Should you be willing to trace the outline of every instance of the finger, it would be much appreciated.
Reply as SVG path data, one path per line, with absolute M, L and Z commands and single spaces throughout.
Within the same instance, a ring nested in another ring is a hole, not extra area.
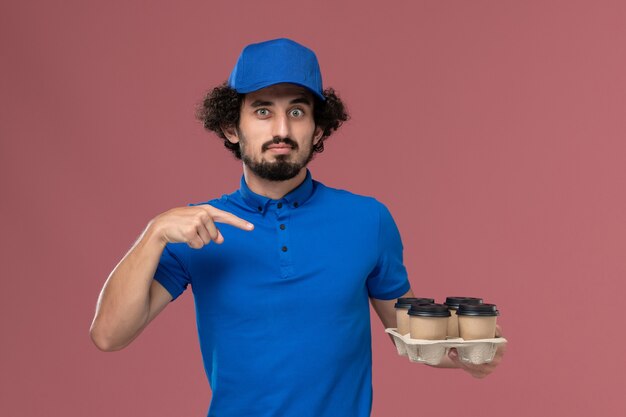
M 493 368 L 497 367 L 500 363 L 502 360 L 502 354 L 501 354 L 497 352 L 496 353 L 490 362 L 487 363 Z
M 456 364 L 460 366 L 462 366 L 464 365 L 459 358 L 457 350 L 455 348 L 451 348 L 448 353 L 449 358 Z
M 198 207 L 202 207 L 209 212 L 214 222 L 229 224 L 238 228 L 248 231 L 253 230 L 254 226 L 253 224 L 245 220 L 238 217 L 231 213 L 219 209 L 207 204 L 203 205 L 199 205 Z
M 204 224 L 200 223 L 196 228 L 196 231 L 202 240 L 204 244 L 205 245 L 209 244 L 212 240 L 211 233 Z
M 210 240 L 217 241 L 217 239 L 219 235 L 218 230 L 211 218 L 210 218 L 206 220 L 206 221 L 203 225 L 208 231 L 209 236 L 210 234 Z
M 500 326 L 496 324 L 495 338 L 496 337 L 502 337 L 502 331 L 501 326 Z
M 495 355 L 496 358 L 500 358 L 504 355 L 506 348 L 506 343 L 502 343 L 497 347 Z
M 187 242 L 188 246 L 189 246 L 194 249 L 200 249 L 204 246 L 204 242 L 201 237 L 197 234 L 194 237 Z
M 222 244 L 224 240 L 223 236 L 220 231 L 221 230 L 217 229 L 218 236 L 216 240 L 215 239 L 215 243 L 220 244 Z

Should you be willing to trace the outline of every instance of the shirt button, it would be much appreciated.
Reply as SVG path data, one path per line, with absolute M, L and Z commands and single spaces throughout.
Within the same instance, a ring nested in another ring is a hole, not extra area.
M 298 202 L 295 202 L 294 205 L 295 209 L 296 208 L 299 206 Z
M 280 227 L 281 230 L 285 230 L 286 227 L 285 224 L 281 224 Z
M 286 246 L 283 246 L 282 249 L 283 252 L 286 252 L 288 250 Z
M 279 209 L 282 208 L 282 203 L 278 203 L 277 206 Z
M 258 211 L 262 211 L 262 207 L 260 205 L 258 208 Z

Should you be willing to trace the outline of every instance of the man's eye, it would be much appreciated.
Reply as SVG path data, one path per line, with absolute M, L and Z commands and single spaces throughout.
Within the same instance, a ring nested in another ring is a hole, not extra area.
M 267 109 L 259 109 L 255 112 L 260 116 L 268 116 L 269 114 L 269 110 Z
M 305 113 L 300 109 L 294 109 L 291 111 L 291 115 L 295 117 L 300 117 Z

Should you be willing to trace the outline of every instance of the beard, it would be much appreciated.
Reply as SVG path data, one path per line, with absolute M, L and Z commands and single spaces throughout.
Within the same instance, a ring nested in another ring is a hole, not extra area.
M 245 137 L 240 130 L 238 133 L 240 140 L 240 149 L 242 160 L 247 167 L 259 177 L 271 181 L 285 181 L 294 178 L 313 159 L 314 155 L 313 145 L 308 152 L 297 160 L 293 161 L 288 161 L 292 154 L 280 154 L 275 156 L 275 161 L 272 162 L 264 160 L 258 162 L 254 160 L 247 154 L 246 149 L 247 143 Z M 261 149 L 262 153 L 267 151 L 269 145 L 284 143 L 292 147 L 292 153 L 296 153 L 299 147 L 297 143 L 289 138 L 275 138 L 263 144 Z

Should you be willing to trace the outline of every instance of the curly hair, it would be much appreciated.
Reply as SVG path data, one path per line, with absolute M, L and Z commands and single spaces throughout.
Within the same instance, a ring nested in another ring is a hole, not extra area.
M 237 159 L 241 159 L 239 144 L 228 141 L 222 130 L 222 127 L 238 127 L 241 108 L 245 94 L 239 93 L 225 83 L 214 88 L 206 95 L 196 111 L 196 118 L 202 122 L 205 129 L 213 132 L 224 141 L 224 146 L 232 152 Z M 315 124 L 323 129 L 322 137 L 314 147 L 312 151 L 320 153 L 324 150 L 324 141 L 345 122 L 349 119 L 345 106 L 332 87 L 322 91 L 326 100 L 322 101 L 316 98 L 313 106 L 314 120 Z

